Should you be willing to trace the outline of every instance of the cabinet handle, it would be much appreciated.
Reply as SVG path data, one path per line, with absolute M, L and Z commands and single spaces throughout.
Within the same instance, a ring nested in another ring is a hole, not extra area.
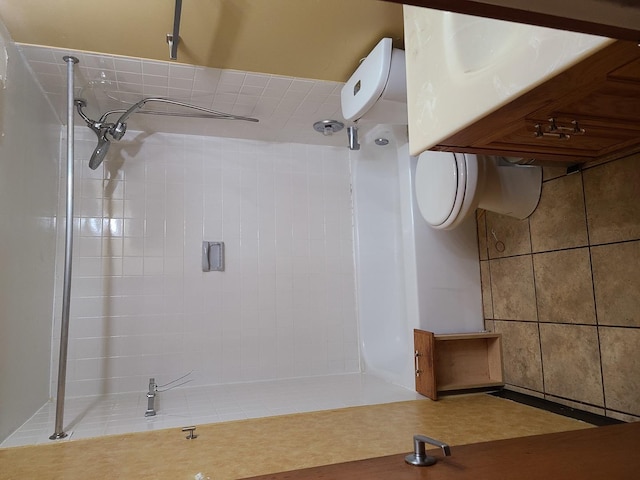
M 415 376 L 418 377 L 420 376 L 421 371 L 419 367 L 419 357 L 422 355 L 418 352 L 420 351 L 415 350 L 414 357 Z
M 576 120 L 571 121 L 571 127 L 567 126 L 557 125 L 555 116 L 548 119 L 549 123 L 546 127 L 546 131 L 542 124 L 538 123 L 534 124 L 535 131 L 532 135 L 537 138 L 546 137 L 551 137 L 560 140 L 567 140 L 571 138 L 571 135 L 583 135 L 586 133 L 585 129 L 581 128 L 578 121 Z

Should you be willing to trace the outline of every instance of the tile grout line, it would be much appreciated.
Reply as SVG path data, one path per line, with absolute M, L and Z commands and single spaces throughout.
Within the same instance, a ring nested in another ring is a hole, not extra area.
M 595 324 L 598 347 L 598 355 L 602 394 L 604 413 L 607 417 L 607 404 L 603 366 L 602 355 L 602 348 L 600 334 L 600 327 L 598 315 L 597 300 L 595 289 L 595 282 L 593 270 L 592 253 L 592 247 L 590 235 L 588 211 L 587 206 L 587 198 L 584 179 L 584 174 L 581 170 L 580 174 L 582 183 L 583 202 L 583 206 L 585 218 L 585 222 L 587 233 L 587 237 L 589 257 L 589 263 L 591 278 L 594 307 Z
M 532 239 L 530 217 L 527 220 L 529 236 L 529 239 L 531 250 L 530 256 L 533 280 L 534 293 L 536 312 L 536 323 L 538 334 L 538 342 L 540 357 L 540 368 L 542 380 L 542 393 L 545 397 L 547 395 L 546 391 L 544 369 L 544 362 L 543 358 L 541 334 L 539 313 L 538 304 L 537 287 L 536 283 L 535 269 L 535 265 L 533 261 L 533 243 Z M 542 190 L 541 195 L 542 197 Z
M 491 279 L 491 267 L 488 249 L 488 227 L 487 223 L 486 210 L 482 210 L 482 216 L 484 220 L 484 230 L 485 246 L 486 264 L 487 266 L 489 279 L 488 280 L 489 286 L 489 290 L 491 309 L 491 320 L 494 322 L 492 327 L 492 331 L 495 332 L 495 312 L 493 296 L 493 283 Z M 483 299 L 483 317 L 485 317 L 484 306 L 484 296 Z M 484 318 L 483 324 L 486 330 L 486 318 Z M 482 272 L 481 274 L 481 296 L 482 294 Z M 478 216 L 476 216 L 476 223 L 478 220 Z M 478 243 L 478 247 L 480 247 L 479 242 Z

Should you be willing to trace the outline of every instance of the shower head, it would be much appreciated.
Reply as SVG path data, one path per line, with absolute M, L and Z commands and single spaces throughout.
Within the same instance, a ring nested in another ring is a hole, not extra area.
M 110 147 L 110 141 L 106 136 L 112 128 L 114 124 L 104 123 L 105 115 L 98 121 L 91 120 L 84 112 L 82 109 L 86 106 L 86 101 L 79 99 L 75 99 L 75 104 L 78 112 L 89 128 L 95 133 L 98 138 L 98 144 L 90 157 L 89 166 L 93 171 L 102 163 Z
M 90 158 L 89 163 L 89 167 L 93 170 L 97 169 L 98 167 L 103 161 L 109 149 L 111 142 L 104 135 L 98 138 L 98 144 Z
M 82 99 L 75 99 L 74 103 L 80 116 L 91 130 L 98 136 L 98 144 L 90 159 L 89 167 L 94 170 L 102 163 L 109 149 L 112 140 L 121 140 L 125 134 L 127 129 L 126 120 L 134 113 L 202 118 L 210 118 L 232 120 L 241 120 L 253 122 L 258 122 L 258 119 L 225 113 L 174 100 L 158 97 L 147 97 L 136 103 L 126 110 L 120 109 L 108 111 L 102 115 L 98 121 L 92 120 L 84 113 L 83 109 L 88 104 Z M 141 109 L 147 102 L 156 102 L 180 106 L 204 113 L 176 113 Z M 115 123 L 107 122 L 107 118 L 114 114 L 121 114 Z

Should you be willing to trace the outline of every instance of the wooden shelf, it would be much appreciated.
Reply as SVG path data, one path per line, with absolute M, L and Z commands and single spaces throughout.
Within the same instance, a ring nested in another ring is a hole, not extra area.
M 504 385 L 501 342 L 501 335 L 493 333 L 459 334 L 437 335 L 432 332 L 415 329 L 414 338 L 416 366 L 416 389 L 419 393 L 437 401 L 438 392 L 462 390 L 474 388 L 500 386 Z

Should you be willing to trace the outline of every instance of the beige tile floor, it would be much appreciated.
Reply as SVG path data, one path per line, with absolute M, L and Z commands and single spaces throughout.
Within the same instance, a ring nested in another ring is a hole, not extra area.
M 517 403 L 483 394 L 444 397 L 441 401 L 419 400 L 203 425 L 197 426 L 198 439 L 187 441 L 179 428 L 149 432 L 118 435 L 54 444 L 0 449 L 0 479 L 136 479 L 193 479 L 198 472 L 213 480 L 232 479 L 411 451 L 413 434 L 422 433 L 454 445 L 585 428 L 591 425 Z
M 562 171 L 546 168 L 540 203 L 529 219 L 521 220 L 482 211 L 477 213 L 481 264 L 483 303 L 486 328 L 502 333 L 504 380 L 509 387 L 562 404 L 624 421 L 640 421 L 640 356 L 626 353 L 640 351 L 640 269 L 640 205 L 638 201 L 640 180 L 640 155 L 635 154 L 626 158 L 604 163 L 596 161 L 577 174 L 565 176 Z M 504 252 L 496 252 L 498 244 Z

